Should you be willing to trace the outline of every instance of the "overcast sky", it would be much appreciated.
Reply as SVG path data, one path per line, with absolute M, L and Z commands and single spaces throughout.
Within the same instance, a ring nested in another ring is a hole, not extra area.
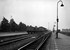
M 21 21 L 27 25 L 37 26 L 35 25 L 39 26 L 42 26 L 52 29 L 54 23 L 55 25 L 56 23 L 55 24 L 56 20 L 56 16 L 57 18 L 56 14 L 57 16 L 56 11 L 56 7 L 57 5 L 56 4 L 58 0 L 0 0 L 0 22 L 2 19 L 4 15 L 8 20 L 10 20 L 12 15 L 12 19 L 13 17 L 17 24 L 18 23 Z M 70 0 L 62 0 L 64 4 L 64 7 L 60 7 L 59 5 L 59 26 L 60 29 L 65 28 L 70 28 Z M 60 6 L 61 3 L 59 3 Z

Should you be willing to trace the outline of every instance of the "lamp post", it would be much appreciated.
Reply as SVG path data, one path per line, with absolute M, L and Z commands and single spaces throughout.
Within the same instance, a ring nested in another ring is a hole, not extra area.
M 61 5 L 59 6 L 63 7 L 64 6 L 62 0 L 59 0 L 57 3 L 57 20 L 56 18 L 57 23 L 57 27 L 56 38 L 58 38 L 58 24 L 59 20 L 58 15 L 58 5 L 60 1 L 61 3 Z
M 55 25 L 53 25 L 53 33 L 55 30 Z

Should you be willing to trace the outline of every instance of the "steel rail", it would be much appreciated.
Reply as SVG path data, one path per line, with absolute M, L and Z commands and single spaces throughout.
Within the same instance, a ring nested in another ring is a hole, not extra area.
M 39 50 L 46 40 L 48 40 L 48 39 L 51 35 L 52 34 L 48 34 L 47 36 L 39 45 L 35 50 Z
M 19 38 L 8 41 L 1 43 L 0 46 L 4 45 L 15 42 L 16 41 L 17 41 L 21 40 L 26 39 L 31 37 L 26 37 L 22 38 Z
M 43 35 L 37 39 L 28 43 L 23 46 L 17 49 L 20 50 L 26 47 L 34 42 L 39 39 L 40 39 L 46 35 L 45 33 L 44 35 Z M 48 34 L 49 33 L 51 32 L 47 32 L 47 34 L 48 35 L 45 40 L 44 38 L 44 42 L 39 43 L 41 44 L 34 50 L 38 50 L 42 45 L 49 36 Z

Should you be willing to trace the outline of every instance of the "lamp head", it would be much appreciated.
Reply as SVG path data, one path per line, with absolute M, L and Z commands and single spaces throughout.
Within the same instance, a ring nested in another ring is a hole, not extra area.
M 62 7 L 65 5 L 61 4 L 61 8 Z
M 55 28 L 55 25 L 54 26 Z

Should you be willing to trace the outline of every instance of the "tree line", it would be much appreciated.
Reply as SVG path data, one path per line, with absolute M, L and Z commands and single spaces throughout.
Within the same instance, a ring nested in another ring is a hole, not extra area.
M 0 32 L 18 32 L 31 31 L 47 31 L 47 29 L 41 26 L 42 27 L 38 27 L 36 26 L 34 27 L 30 25 L 30 26 L 25 24 L 21 22 L 18 24 L 15 22 L 13 18 L 9 20 L 11 21 L 9 22 L 4 16 L 2 22 L 1 20 L 0 28 Z

